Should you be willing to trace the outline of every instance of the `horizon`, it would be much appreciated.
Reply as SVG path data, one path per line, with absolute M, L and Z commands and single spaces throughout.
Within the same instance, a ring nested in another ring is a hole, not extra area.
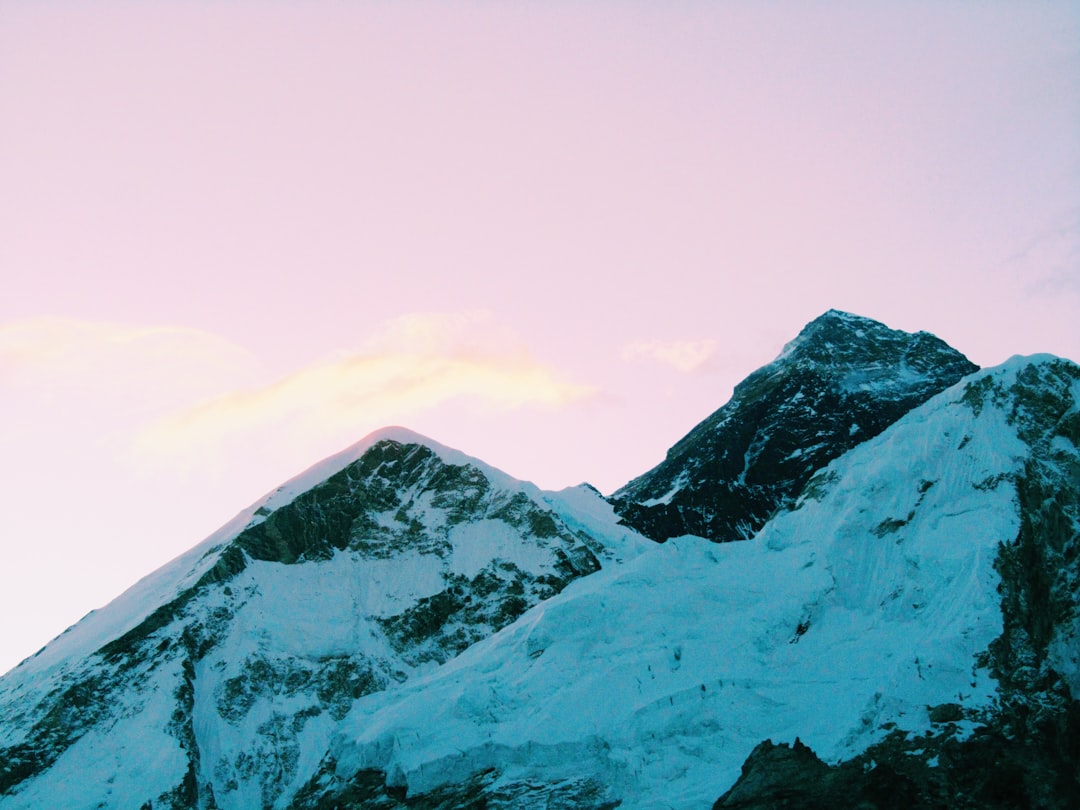
M 676 441 L 728 400 L 736 383 L 777 356 L 804 325 L 833 307 L 877 320 L 894 329 L 931 332 L 983 368 L 1037 352 L 1080 360 L 1080 10 L 1069 4 L 853 8 L 837 1 L 811 9 L 725 4 L 484 6 L 417 3 L 355 7 L 330 4 L 131 5 L 110 0 L 96 5 L 9 3 L 0 8 L 0 265 L 6 294 L 0 298 L 0 508 L 7 517 L 2 538 L 0 672 L 6 672 L 73 623 L 203 539 L 264 493 L 385 424 L 402 425 L 548 490 L 589 482 L 606 494 L 653 467 Z

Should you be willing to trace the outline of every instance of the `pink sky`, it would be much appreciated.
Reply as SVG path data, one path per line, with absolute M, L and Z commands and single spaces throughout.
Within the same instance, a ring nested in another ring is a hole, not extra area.
M 0 515 L 0 671 L 204 536 L 279 482 L 385 424 L 403 424 L 548 488 L 591 482 L 607 493 L 659 461 L 672 443 L 727 399 L 734 383 L 774 356 L 804 323 L 833 306 L 910 330 L 931 330 L 984 366 L 1035 351 L 1080 358 L 1080 8 L 1072 2 L 644 3 L 27 2 L 0 1 Z

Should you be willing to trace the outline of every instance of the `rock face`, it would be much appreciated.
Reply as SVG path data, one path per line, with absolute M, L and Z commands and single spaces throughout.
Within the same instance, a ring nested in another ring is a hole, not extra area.
M 839 769 L 830 768 L 797 738 L 791 746 L 764 741 L 755 748 L 744 764 L 738 782 L 713 805 L 713 810 L 797 810 L 805 808 L 854 808 L 861 805 L 879 808 L 907 808 L 902 795 L 886 790 L 875 790 L 875 799 L 885 799 L 888 803 L 871 800 L 868 790 L 856 789 Z
M 978 368 L 957 351 L 929 333 L 907 334 L 866 318 L 831 310 L 807 325 L 775 361 L 753 373 L 735 388 L 733 398 L 672 447 L 663 463 L 627 484 L 611 497 L 624 522 L 657 541 L 690 533 L 720 542 L 751 538 L 777 509 L 794 500 L 813 473 L 854 446 L 873 437 L 918 405 Z
M 547 493 L 400 428 L 381 432 L 286 484 L 187 554 L 150 576 L 0 679 L 0 810 L 120 808 L 509 810 L 699 808 L 1072 808 L 1080 792 L 1080 366 L 1054 357 L 1017 358 L 946 387 L 967 362 L 931 336 L 898 333 L 856 317 L 832 312 L 810 325 L 777 361 L 743 382 L 731 403 L 672 450 L 674 477 L 656 500 L 626 500 L 645 477 L 625 487 L 616 508 L 588 486 Z M 679 517 L 711 532 L 655 543 L 629 528 L 633 514 Z M 733 505 L 724 513 L 710 492 L 727 492 Z
M 1024 807 L 1066 810 L 1076 807 L 1080 789 L 1076 776 L 1077 751 L 1075 741 L 1080 733 L 1080 715 L 1075 706 L 1056 718 L 1062 725 L 1010 737 L 999 726 L 982 726 L 969 737 L 958 737 L 956 724 L 947 724 L 926 737 L 912 740 L 897 732 L 854 759 L 829 766 L 798 740 L 791 746 L 764 741 L 748 756 L 737 783 L 714 803 L 713 810 L 775 810 L 782 808 L 825 808 L 840 810 L 935 810 L 945 808 L 967 810 L 1013 810 Z
M 931 800 L 906 774 L 896 772 L 890 765 L 873 762 L 832 766 L 826 764 L 796 738 L 792 746 L 765 741 L 756 747 L 744 764 L 738 782 L 713 805 L 713 810 L 805 810 L 809 807 L 836 810 L 905 810 L 909 808 L 958 807 L 944 795 L 942 803 L 927 803 Z

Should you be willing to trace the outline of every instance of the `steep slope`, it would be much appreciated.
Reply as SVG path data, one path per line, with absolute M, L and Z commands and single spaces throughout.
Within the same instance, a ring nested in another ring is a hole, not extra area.
M 262 808 L 284 803 L 318 766 L 332 731 L 356 698 L 391 687 L 439 665 L 582 576 L 599 570 L 602 558 L 634 553 L 635 539 L 615 524 L 609 507 L 589 489 L 547 495 L 463 455 L 399 428 L 374 435 L 268 496 L 192 552 L 143 581 L 102 611 L 92 614 L 0 681 L 0 807 L 107 807 Z
M 851 448 L 875 436 L 907 412 L 978 368 L 934 335 L 893 330 L 873 320 L 831 310 L 807 325 L 775 361 L 755 372 L 736 387 L 732 399 L 678 442 L 660 465 L 625 485 L 611 499 L 625 523 L 659 541 L 690 533 L 720 542 L 752 537 L 775 510 L 791 501 L 815 472 Z
M 316 778 L 298 794 L 293 807 L 557 807 L 703 808 L 736 782 L 750 753 L 770 754 L 761 741 L 803 741 L 827 762 L 852 761 L 873 772 L 872 754 L 916 762 L 932 774 L 955 744 L 1040 732 L 1049 723 L 1062 733 L 1042 740 L 1058 754 L 1034 759 L 1052 801 L 1080 787 L 1068 746 L 1076 678 L 1078 413 L 1080 368 L 1052 358 L 1016 359 L 939 395 L 816 474 L 797 501 L 770 521 L 752 542 L 716 545 L 690 536 L 677 539 L 577 582 L 431 674 L 357 700 L 339 728 Z M 800 779 L 820 778 L 826 765 L 791 768 Z M 875 786 L 890 784 L 883 769 Z M 1016 565 L 1018 556 L 1041 561 Z

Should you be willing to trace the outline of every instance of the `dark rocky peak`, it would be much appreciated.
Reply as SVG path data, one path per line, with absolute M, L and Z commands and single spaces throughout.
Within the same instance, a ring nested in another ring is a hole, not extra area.
M 290 564 L 325 560 L 344 550 L 376 558 L 388 558 L 411 548 L 426 553 L 447 551 L 449 530 L 461 523 L 493 518 L 510 524 L 525 535 L 555 536 L 555 516 L 531 498 L 532 485 L 519 482 L 477 460 L 413 433 L 395 430 L 385 435 L 381 432 L 350 451 L 343 462 L 308 472 L 295 495 L 272 497 L 255 511 L 250 521 L 229 544 L 209 579 L 227 579 L 243 566 L 243 558 Z M 217 546 L 209 554 L 221 552 Z
M 720 542 L 751 538 L 773 512 L 796 497 L 813 473 L 852 447 L 876 435 L 913 408 L 978 369 L 967 358 L 930 333 L 904 333 L 867 318 L 831 309 L 807 325 L 773 362 L 754 372 L 736 387 L 732 399 L 673 446 L 662 463 L 616 492 L 611 500 L 624 522 L 657 541 L 692 533 Z
M 439 510 L 452 525 L 474 515 L 492 485 L 481 470 L 470 464 L 447 464 L 430 446 L 382 438 L 365 451 L 359 459 L 279 508 L 257 516 L 238 537 L 234 545 L 254 559 L 290 563 L 330 558 L 334 552 L 360 545 L 380 557 L 379 545 L 386 549 L 409 542 L 424 543 L 423 528 L 419 520 L 426 511 Z M 391 512 L 393 521 L 378 521 L 378 515 Z
M 766 741 L 758 745 L 747 759 L 737 783 L 714 803 L 713 810 L 781 810 L 785 808 L 828 808 L 832 810 L 938 810 L 946 807 L 1003 810 L 1026 807 L 1062 810 L 1075 807 L 1078 786 L 1070 763 L 1060 761 L 1060 753 L 1042 749 L 1025 736 L 1009 736 L 993 728 L 981 727 L 969 738 L 958 734 L 955 724 L 934 722 L 935 733 L 910 739 L 897 731 L 856 758 L 829 766 L 796 738 L 793 746 Z M 1073 717 L 1071 730 L 1075 733 L 1078 717 Z
M 844 375 L 849 385 L 863 385 L 876 382 L 887 387 L 894 381 L 898 383 L 910 382 L 913 376 L 937 376 L 952 366 L 963 366 L 968 374 L 977 368 L 942 340 L 927 332 L 909 333 L 891 329 L 875 320 L 836 310 L 829 310 L 805 326 L 798 336 L 786 346 L 778 358 L 761 371 L 778 365 L 802 367 L 835 368 L 838 373 Z M 857 377 L 862 371 L 866 378 Z

